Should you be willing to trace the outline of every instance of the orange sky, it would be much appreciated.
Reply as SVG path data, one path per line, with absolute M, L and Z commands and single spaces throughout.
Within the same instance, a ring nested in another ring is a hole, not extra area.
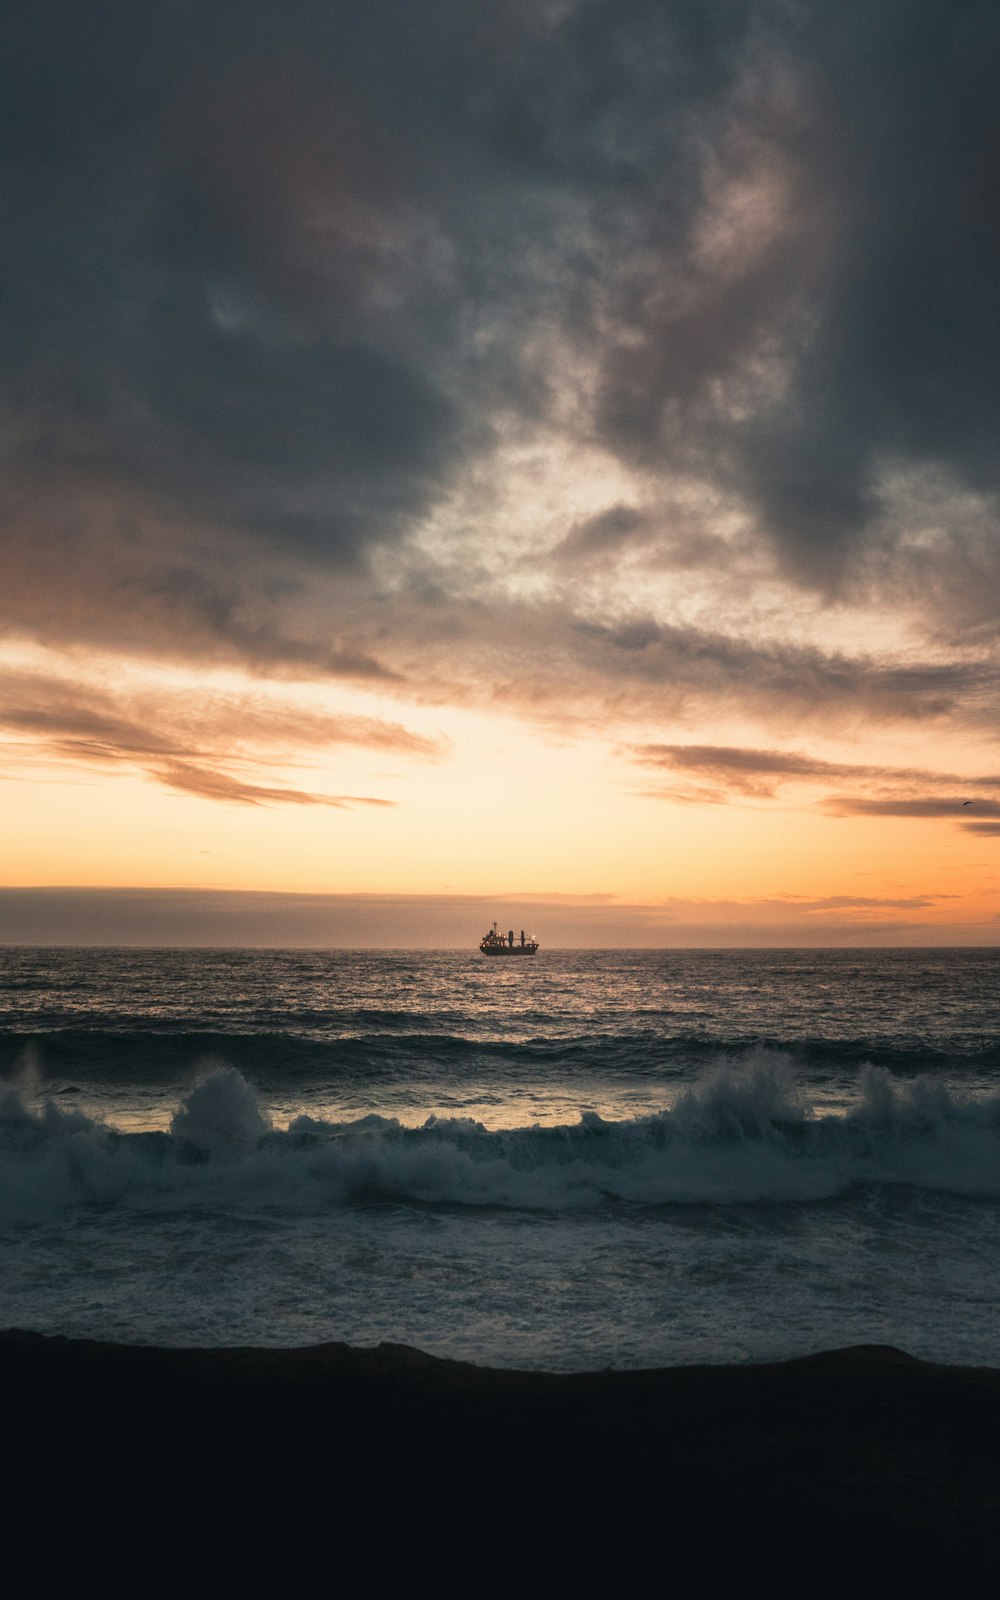
M 46 699 L 47 730 L 7 738 L 3 878 L 6 884 L 191 888 L 352 895 L 467 896 L 482 903 L 468 931 L 490 919 L 496 896 L 607 898 L 607 905 L 664 908 L 664 942 L 716 943 L 720 925 L 736 921 L 748 936 L 807 943 L 897 936 L 908 943 L 916 923 L 930 940 L 990 941 L 1000 904 L 994 835 L 971 830 L 990 826 L 990 796 L 959 751 L 945 746 L 930 765 L 921 737 L 882 729 L 877 766 L 868 742 L 855 737 L 806 741 L 802 733 L 782 746 L 765 746 L 771 727 L 699 726 L 697 744 L 687 719 L 653 725 L 646 712 L 600 716 L 593 708 L 562 730 L 522 708 L 495 709 L 471 682 L 460 705 L 290 682 L 266 684 L 233 671 L 196 675 L 83 653 L 75 656 L 71 691 L 61 661 L 21 648 L 10 680 Z M 73 697 L 74 710 L 57 726 L 59 694 Z M 934 815 L 900 815 L 906 805 L 933 810 Z M 856 812 L 884 804 L 889 814 Z

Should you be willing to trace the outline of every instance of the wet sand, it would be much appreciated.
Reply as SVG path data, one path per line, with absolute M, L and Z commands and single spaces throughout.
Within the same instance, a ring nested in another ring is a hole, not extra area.
M 862 1347 L 766 1365 L 556 1375 L 495 1370 L 433 1358 L 402 1346 L 179 1350 L 125 1346 L 11 1332 L 1 1334 L 8 1453 L 35 1474 L 87 1466 L 73 1492 L 78 1506 L 136 1496 L 238 1508 L 287 1525 L 323 1514 L 354 1532 L 384 1526 L 476 1547 L 489 1535 L 501 1563 L 511 1540 L 534 1539 L 543 1560 L 581 1576 L 650 1545 L 698 1553 L 707 1571 L 734 1574 L 767 1549 L 769 1561 L 810 1559 L 813 1583 L 825 1568 L 872 1563 L 898 1575 L 939 1557 L 964 1565 L 1000 1551 L 1000 1371 L 927 1364 L 888 1347 Z

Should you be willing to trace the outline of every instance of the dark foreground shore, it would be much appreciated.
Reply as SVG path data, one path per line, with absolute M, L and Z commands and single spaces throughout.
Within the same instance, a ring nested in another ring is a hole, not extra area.
M 768 1563 L 808 1557 L 813 1564 L 881 1562 L 889 1573 L 942 1557 L 963 1567 L 1000 1549 L 1000 1371 L 931 1365 L 884 1346 L 841 1350 L 777 1364 L 555 1375 L 495 1370 L 435 1359 L 405 1347 L 169 1350 L 70 1340 L 15 1331 L 1 1333 L 7 1453 L 34 1490 L 48 1494 L 54 1477 L 76 1510 L 118 1518 L 125 1503 L 156 1509 L 156 1517 L 203 1515 L 209 1496 L 215 1526 L 304 1528 L 334 1516 L 343 1537 L 371 1539 L 379 1527 L 392 1544 L 405 1529 L 454 1546 L 488 1543 L 501 1566 L 526 1538 L 550 1564 L 593 1573 L 645 1548 L 696 1554 L 707 1572 L 736 1572 L 767 1549 Z

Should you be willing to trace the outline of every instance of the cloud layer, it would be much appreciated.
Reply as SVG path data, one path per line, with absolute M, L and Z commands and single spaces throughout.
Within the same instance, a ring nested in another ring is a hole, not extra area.
M 557 0 L 547 5 L 293 0 L 195 8 L 176 0 L 139 13 L 41 0 L 9 32 L 0 123 L 7 218 L 1 348 L 0 629 L 17 638 L 367 687 L 393 695 L 490 702 L 538 716 L 688 721 L 705 714 L 754 716 L 770 734 L 740 759 L 669 757 L 705 782 L 761 795 L 793 777 L 866 781 L 863 773 L 766 750 L 801 727 L 933 721 L 996 738 L 1000 453 L 996 88 L 1000 16 L 985 0 L 786 5 L 783 0 Z M 8 701 L 5 729 L 101 759 L 135 761 L 167 783 L 249 801 L 279 798 L 207 736 L 106 699 L 36 687 Z M 840 811 L 950 803 L 910 791 L 846 797 Z M 965 826 L 988 832 L 986 801 Z

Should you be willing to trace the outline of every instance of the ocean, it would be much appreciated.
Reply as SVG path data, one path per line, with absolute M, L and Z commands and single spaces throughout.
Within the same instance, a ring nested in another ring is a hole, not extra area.
M 138 1343 L 199 1346 L 409 1343 L 427 1352 L 499 1366 L 561 1371 L 776 1359 L 854 1343 L 893 1344 L 924 1358 L 1000 1366 L 1000 950 L 814 951 L 550 951 L 533 958 L 487 959 L 474 952 L 0 949 L 0 1326 Z

